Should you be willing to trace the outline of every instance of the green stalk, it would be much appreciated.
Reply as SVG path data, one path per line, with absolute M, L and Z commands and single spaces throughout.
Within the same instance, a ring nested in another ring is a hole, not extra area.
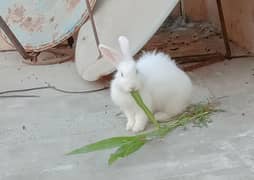
M 221 111 L 222 110 L 215 109 L 214 105 L 210 103 L 204 104 L 199 104 L 193 105 L 187 108 L 185 112 L 173 118 L 169 122 L 161 124 L 158 123 L 151 112 L 144 103 L 139 94 L 137 90 L 131 93 L 131 94 L 139 106 L 142 108 L 149 119 L 157 128 L 157 129 L 147 132 L 142 133 L 134 136 L 124 136 L 108 138 L 91 144 L 86 145 L 71 152 L 66 155 L 69 155 L 87 153 L 95 151 L 118 148 L 111 154 L 108 161 L 109 165 L 113 164 L 117 160 L 128 156 L 139 150 L 141 148 L 147 143 L 155 139 L 162 138 L 164 137 L 178 127 L 185 127 L 188 123 L 192 123 L 198 127 L 208 126 L 206 125 L 210 122 L 209 119 L 210 115 L 215 112 Z
M 154 130 L 150 132 L 143 133 L 137 136 L 143 137 L 147 140 L 152 140 L 157 138 L 161 138 L 165 136 L 170 132 L 177 128 L 177 127 L 184 126 L 196 119 L 198 119 L 202 117 L 205 117 L 205 123 L 208 118 L 209 115 L 215 111 L 213 110 L 214 111 L 204 112 L 199 112 L 198 114 L 191 116 L 187 116 L 189 115 L 184 114 L 178 117 L 174 120 L 164 124 L 165 125 L 161 125 L 159 129 Z M 201 121 L 200 123 L 202 123 Z
M 138 91 L 132 91 L 131 94 L 134 99 L 140 108 L 142 108 L 142 109 L 145 113 L 150 121 L 158 128 L 160 128 L 160 126 L 158 122 L 155 118 L 151 111 L 150 111 L 144 103 Z

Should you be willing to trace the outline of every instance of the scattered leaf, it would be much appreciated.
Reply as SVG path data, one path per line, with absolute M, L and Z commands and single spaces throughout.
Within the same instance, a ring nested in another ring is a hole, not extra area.
M 87 145 L 72 151 L 66 155 L 72 155 L 76 154 L 87 153 L 95 151 L 103 150 L 107 149 L 111 149 L 122 145 L 127 144 L 137 137 L 134 136 L 127 136 L 123 137 L 114 137 L 102 140 L 92 144 L 89 144 Z
M 137 139 L 135 140 L 130 142 L 126 144 L 124 144 L 117 149 L 116 152 L 112 153 L 110 156 L 109 161 L 108 159 L 108 164 L 110 165 L 114 162 L 120 158 L 122 158 L 126 157 L 131 154 L 135 152 L 143 146 L 146 142 L 147 141 L 143 139 Z
M 144 144 L 152 140 L 165 137 L 169 133 L 175 129 L 181 126 L 185 128 L 187 124 L 192 123 L 198 127 L 206 127 L 211 121 L 209 117 L 212 113 L 217 112 L 225 112 L 217 109 L 216 110 L 214 104 L 208 102 L 207 104 L 198 104 L 189 106 L 186 111 L 179 115 L 173 118 L 168 122 L 159 124 L 155 119 L 153 115 L 145 105 L 140 96 L 138 92 L 132 92 L 133 97 L 138 104 L 144 111 L 148 117 L 158 128 L 154 130 L 147 132 L 142 133 L 135 136 L 129 136 L 115 137 L 107 139 L 102 140 L 92 144 L 89 144 L 85 146 L 68 153 L 68 155 L 86 153 L 101 150 L 116 148 L 119 147 L 115 152 L 110 155 L 108 162 L 110 165 L 120 158 L 126 157 L 140 149 Z

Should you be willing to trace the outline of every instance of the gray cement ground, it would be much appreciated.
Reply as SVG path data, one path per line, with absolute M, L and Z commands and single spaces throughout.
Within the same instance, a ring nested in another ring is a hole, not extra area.
M 111 102 L 108 90 L 90 94 L 67 94 L 56 92 L 52 90 L 42 90 L 22 93 L 32 95 L 39 95 L 39 98 L 0 98 L 0 180 L 93 180 L 106 179 L 127 180 L 131 179 L 166 180 L 170 179 L 175 180 L 250 180 L 254 179 L 254 88 L 254 59 L 240 59 L 216 64 L 198 70 L 190 74 L 195 85 L 195 91 L 193 97 L 193 102 L 198 102 L 210 97 L 220 97 L 221 107 L 227 111 L 223 113 L 218 113 L 212 116 L 213 123 L 207 128 L 195 128 L 191 127 L 186 131 L 180 128 L 162 140 L 149 143 L 136 153 L 125 159 L 119 161 L 109 168 L 107 164 L 107 158 L 111 151 L 99 152 L 76 156 L 64 156 L 66 152 L 83 145 L 107 137 L 132 134 L 125 131 L 125 117 L 116 115 L 120 112 Z M 27 88 L 45 85 L 46 82 L 63 89 L 76 91 L 100 87 L 101 85 L 82 81 L 78 76 L 72 63 L 48 66 L 28 66 L 20 63 L 20 57 L 14 53 L 1 53 L 0 58 L 0 90 Z

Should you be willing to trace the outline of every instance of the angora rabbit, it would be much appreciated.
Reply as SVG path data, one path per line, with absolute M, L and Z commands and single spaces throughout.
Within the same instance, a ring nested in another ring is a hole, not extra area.
M 114 103 L 119 106 L 126 116 L 128 120 L 127 122 L 126 129 L 135 132 L 143 131 L 145 129 L 148 119 L 146 115 L 141 108 L 137 105 L 130 92 L 134 90 L 138 90 L 144 102 L 154 115 L 158 121 L 164 121 L 169 120 L 169 118 L 180 113 L 189 105 L 192 89 L 192 84 L 190 79 L 187 74 L 180 69 L 170 57 L 163 53 L 150 52 L 144 53 L 138 61 L 134 61 L 130 51 L 129 42 L 127 38 L 121 35 L 118 40 L 120 45 L 121 52 L 101 44 L 99 47 L 102 55 L 112 63 L 116 67 L 117 71 L 113 80 L 111 83 L 111 97 Z

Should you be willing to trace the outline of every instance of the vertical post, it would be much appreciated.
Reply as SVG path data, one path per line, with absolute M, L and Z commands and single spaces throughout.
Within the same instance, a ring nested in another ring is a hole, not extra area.
M 9 39 L 15 47 L 19 53 L 23 56 L 24 59 L 28 59 L 31 58 L 25 50 L 21 43 L 18 40 L 15 35 L 8 26 L 2 17 L 0 15 L 0 28 L 3 29 L 3 30 Z
M 91 23 L 95 39 L 97 47 L 99 53 L 99 57 L 97 58 L 100 58 L 102 56 L 100 51 L 98 47 L 99 47 L 100 42 L 99 41 L 98 34 L 96 29 L 96 25 L 95 24 L 92 10 L 90 5 L 89 0 L 86 0 L 87 9 L 89 14 L 89 16 Z
M 186 16 L 185 9 L 184 0 L 180 0 L 180 14 L 183 19 L 184 23 L 186 22 Z
M 217 4 L 218 10 L 220 21 L 222 33 L 224 43 L 226 51 L 225 57 L 228 59 L 231 59 L 232 57 L 231 49 L 230 47 L 227 31 L 226 27 L 225 20 L 224 16 L 223 11 L 221 0 L 217 0 Z

